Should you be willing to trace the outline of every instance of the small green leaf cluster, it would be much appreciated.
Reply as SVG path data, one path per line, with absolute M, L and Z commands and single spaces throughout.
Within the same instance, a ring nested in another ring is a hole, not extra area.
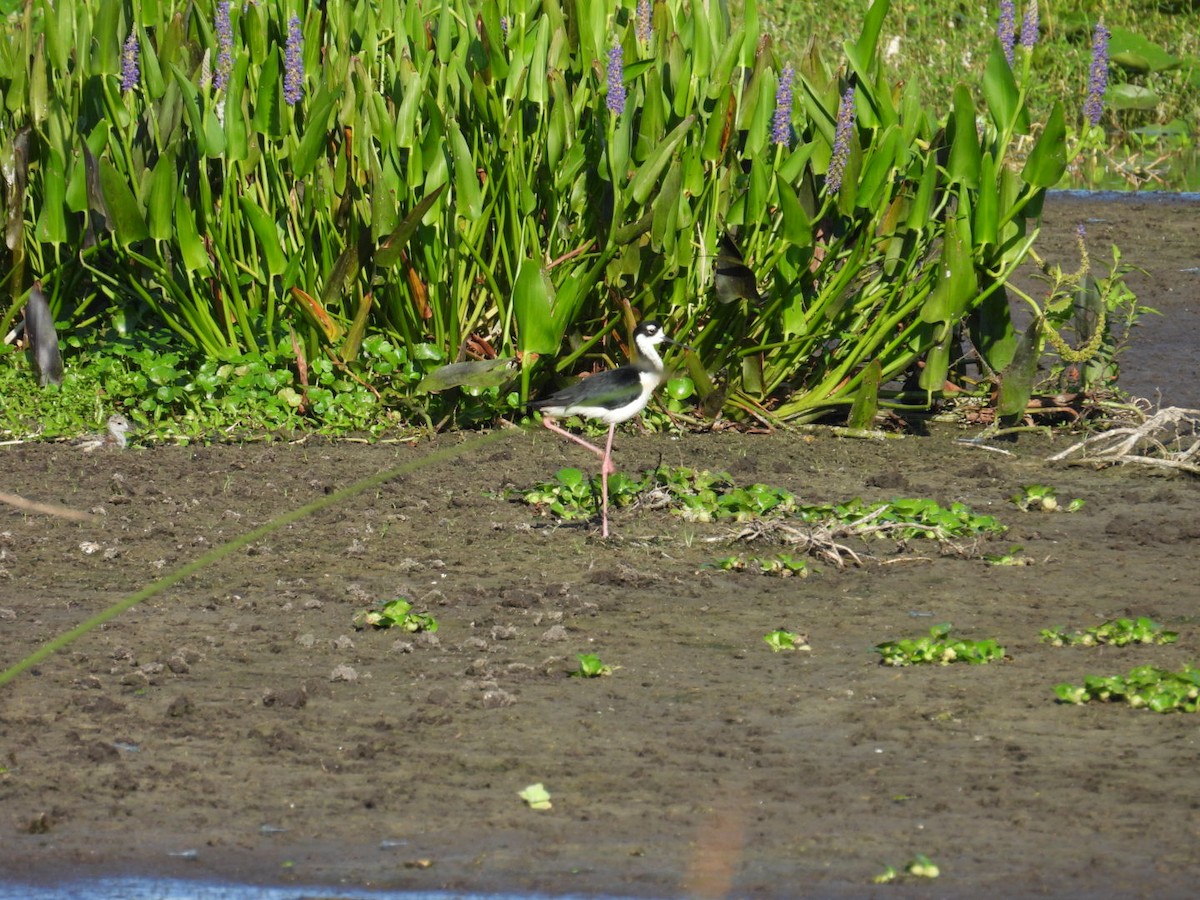
M 806 635 L 794 633 L 781 628 L 762 636 L 763 640 L 770 646 L 773 652 L 793 651 L 798 649 L 807 650 L 811 649 L 808 644 Z
M 369 627 L 377 629 L 399 628 L 409 633 L 424 632 L 432 633 L 437 631 L 439 626 L 437 620 L 430 614 L 412 613 L 412 604 L 406 599 L 398 598 L 384 603 L 377 609 L 360 611 L 355 614 L 352 621 L 355 628 L 360 630 Z
M 1015 544 L 1007 553 L 993 554 L 985 554 L 983 558 L 986 564 L 994 566 L 1007 566 L 1012 567 L 1033 565 L 1034 561 L 1030 557 L 1020 554 L 1023 548 Z
M 923 664 L 935 664 L 946 665 L 956 662 L 964 662 L 970 664 L 984 664 L 1004 659 L 1006 650 L 993 639 L 975 641 L 960 639 L 950 640 L 949 635 L 952 626 L 947 623 L 931 627 L 929 636 L 881 643 L 874 648 L 881 656 L 881 664 L 893 666 L 905 666 Z
M 810 572 L 806 561 L 787 554 L 780 553 L 767 557 L 735 555 L 716 560 L 709 566 L 725 571 L 753 571 L 763 575 L 782 577 L 798 576 L 806 578 Z
M 1013 495 L 1010 499 L 1021 511 L 1038 511 L 1049 512 L 1062 511 L 1074 513 L 1080 510 L 1084 505 L 1085 501 L 1077 498 L 1072 500 L 1065 508 L 1061 507 L 1056 496 L 1057 492 L 1054 487 L 1040 484 L 1033 484 L 1022 487 L 1020 493 Z
M 1086 676 L 1083 685 L 1064 683 L 1055 686 L 1054 691 L 1062 703 L 1083 704 L 1091 701 L 1124 702 L 1134 708 L 1145 708 L 1157 712 L 1195 712 L 1200 705 L 1200 670 L 1186 664 L 1178 673 L 1148 665 L 1132 668 L 1126 676 Z
M 1065 628 L 1043 629 L 1040 633 L 1041 640 L 1054 646 L 1095 646 L 1100 645 L 1123 646 L 1130 644 L 1173 644 L 1178 638 L 1178 633 L 1163 630 L 1162 626 L 1148 617 L 1143 616 L 1136 619 L 1120 618 L 1108 621 L 1080 632 L 1068 633 Z
M 576 654 L 579 661 L 579 668 L 569 673 L 570 677 L 591 678 L 611 676 L 615 667 L 605 664 L 597 654 Z
M 869 516 L 872 524 L 895 526 L 885 532 L 888 536 L 904 540 L 916 537 L 929 537 L 940 540 L 1003 535 L 1007 529 L 995 517 L 973 513 L 965 504 L 955 501 L 948 507 L 943 507 L 935 501 L 923 498 L 898 498 L 886 503 L 869 503 L 857 498 L 841 504 L 805 506 L 798 511 L 799 518 L 812 522 L 833 518 L 843 523 L 851 523 Z

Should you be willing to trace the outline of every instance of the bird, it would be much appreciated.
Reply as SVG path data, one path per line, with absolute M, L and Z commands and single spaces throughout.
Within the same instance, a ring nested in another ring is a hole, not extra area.
M 731 303 L 743 298 L 760 305 L 763 299 L 758 289 L 757 279 L 753 272 L 746 264 L 740 251 L 730 235 L 724 234 L 721 239 L 715 265 L 714 284 L 717 298 L 720 303 Z
M 127 445 L 127 434 L 133 429 L 130 423 L 122 414 L 114 414 L 107 419 L 106 425 L 107 431 L 103 434 L 92 434 L 81 437 L 74 445 L 83 452 L 90 452 L 100 449 L 125 449 Z
M 663 342 L 691 349 L 666 335 L 660 322 L 648 319 L 637 326 L 633 334 L 633 342 L 637 349 L 637 358 L 631 363 L 593 375 L 548 396 L 533 400 L 528 406 L 543 413 L 542 423 L 545 427 L 594 452 L 601 458 L 602 500 L 602 537 L 609 537 L 607 476 L 617 471 L 612 462 L 612 447 L 616 425 L 631 419 L 644 409 L 654 392 L 665 379 L 665 365 L 656 347 Z M 606 445 L 603 449 L 556 425 L 553 419 L 576 415 L 597 420 L 609 425 Z

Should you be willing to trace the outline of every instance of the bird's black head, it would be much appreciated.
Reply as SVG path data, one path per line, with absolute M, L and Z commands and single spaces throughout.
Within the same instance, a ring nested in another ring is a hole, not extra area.
M 638 325 L 633 334 L 635 342 L 645 339 L 653 343 L 657 343 L 666 337 L 660 322 L 656 320 L 647 320 Z

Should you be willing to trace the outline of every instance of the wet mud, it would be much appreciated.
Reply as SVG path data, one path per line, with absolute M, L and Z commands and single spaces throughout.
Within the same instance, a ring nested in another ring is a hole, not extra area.
M 662 510 L 614 510 L 609 541 L 594 522 L 558 526 L 502 493 L 549 478 L 561 465 L 591 465 L 586 453 L 546 432 L 446 436 L 415 444 L 302 443 L 148 449 L 85 455 L 61 444 L 0 447 L 5 491 L 95 514 L 79 523 L 0 507 L 0 665 L 10 665 L 91 616 L 233 539 L 373 474 L 408 464 L 407 472 L 269 532 L 137 604 L 0 688 L 0 877 L 12 880 L 130 873 L 419 890 L 501 890 L 645 896 L 1029 896 L 1188 896 L 1200 864 L 1197 721 L 1109 704 L 1058 705 L 1052 686 L 1147 663 L 1172 668 L 1200 661 L 1200 596 L 1195 582 L 1200 498 L 1194 479 L 1132 468 L 1096 471 L 1045 462 L 1074 438 L 1022 435 L 1004 455 L 955 442 L 965 431 L 942 425 L 928 434 L 878 442 L 818 435 L 645 434 L 632 427 L 617 436 L 616 465 L 631 472 L 663 463 L 729 471 L 739 483 L 762 482 L 791 490 L 806 504 L 923 496 L 998 517 L 1010 531 L 974 550 L 999 554 L 1019 545 L 1032 565 L 999 568 L 921 540 L 856 544 L 865 564 L 841 568 L 813 558 L 806 579 L 723 572 L 710 564 L 729 555 L 788 552 L 786 545 L 739 542 L 730 524 L 687 522 Z M 998 638 L 1010 658 L 987 666 L 881 667 L 874 644 L 923 634 L 942 621 L 967 638 Z M 1164 240 L 1157 255 L 1139 258 L 1116 233 L 1128 260 L 1143 266 L 1142 302 L 1175 310 L 1186 336 L 1195 281 L 1182 241 Z M 1149 615 L 1181 637 L 1163 647 L 1052 648 L 1037 637 L 1043 627 L 1082 629 L 1118 615 Z M 1195 355 L 1131 349 L 1125 376 L 1177 403 L 1194 403 Z M 399 595 L 440 622 L 434 635 L 354 629 L 354 613 Z M 1086 502 L 1079 513 L 1023 513 L 1008 497 L 1035 482 Z M 922 853 L 941 866 L 938 880 L 873 888 L 871 878 Z M 774 654 L 761 637 L 778 626 L 807 635 L 810 650 Z M 615 669 L 608 678 L 570 678 L 580 653 L 595 653 Z M 1149 237 L 1148 221 L 1190 222 L 1176 207 L 1146 204 L 1135 236 Z M 1066 197 L 1048 211 L 1064 235 L 1073 230 L 1080 202 Z M 551 794 L 551 809 L 528 809 L 517 792 L 540 781 Z M 1085 216 L 1111 222 L 1128 207 L 1082 205 Z

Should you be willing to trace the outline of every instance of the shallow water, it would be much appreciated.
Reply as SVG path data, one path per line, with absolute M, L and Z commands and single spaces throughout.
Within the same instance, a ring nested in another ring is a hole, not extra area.
M 102 879 L 63 882 L 51 885 L 0 883 L 0 900 L 536 900 L 547 895 L 492 893 L 405 892 L 331 888 L 327 886 L 306 886 L 268 887 L 240 884 L 172 879 L 108 878 Z M 620 900 L 620 898 L 589 895 L 587 900 Z M 555 900 L 570 900 L 583 895 L 556 895 Z

